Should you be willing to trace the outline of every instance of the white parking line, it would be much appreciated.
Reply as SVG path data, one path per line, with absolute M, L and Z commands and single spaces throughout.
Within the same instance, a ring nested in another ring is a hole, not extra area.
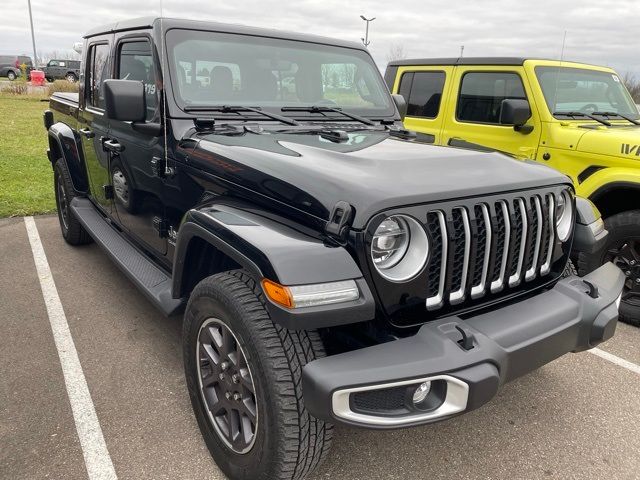
M 627 369 L 631 371 L 640 375 L 640 366 L 598 348 L 594 348 L 587 351 L 593 354 L 610 362 Z
M 55 343 L 61 364 L 66 388 L 83 454 L 89 480 L 116 480 L 117 476 L 109 454 L 74 343 L 66 318 L 39 235 L 33 216 L 24 218 L 25 224 L 29 239 Z

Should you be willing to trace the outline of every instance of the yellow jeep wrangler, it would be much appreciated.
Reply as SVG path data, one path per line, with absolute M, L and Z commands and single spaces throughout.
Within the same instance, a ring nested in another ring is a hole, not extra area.
M 463 148 L 497 150 L 525 160 L 534 160 L 558 169 L 572 178 L 578 195 L 590 199 L 601 212 L 610 235 L 604 246 L 593 254 L 580 253 L 577 259 L 580 274 L 587 273 L 606 261 L 612 261 L 625 271 L 627 279 L 620 310 L 620 318 L 640 327 L 640 116 L 636 105 L 616 72 L 609 68 L 571 62 L 516 58 L 439 58 L 395 61 L 386 68 L 385 79 L 392 93 L 401 95 L 406 103 L 405 128 L 416 131 L 420 141 Z

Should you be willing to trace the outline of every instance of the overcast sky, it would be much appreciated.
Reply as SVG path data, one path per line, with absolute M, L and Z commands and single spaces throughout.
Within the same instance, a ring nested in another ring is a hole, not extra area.
M 376 0 L 238 0 L 228 1 L 164 0 L 164 16 L 218 21 L 304 32 L 358 41 L 364 34 L 364 23 L 358 16 L 377 17 L 370 27 L 370 49 L 380 68 L 384 70 L 391 45 L 402 45 L 408 57 L 458 56 L 462 44 L 465 56 L 535 56 L 549 58 L 560 58 L 563 35 L 567 32 L 564 59 L 612 66 L 622 74 L 630 72 L 640 78 L 640 34 L 638 30 L 640 0 L 535 0 L 529 1 L 507 0 L 488 1 L 480 0 L 414 0 L 410 1 Z M 94 26 L 127 18 L 160 14 L 160 0 L 32 0 L 37 48 L 45 52 L 69 50 L 75 41 L 79 41 L 84 31 Z M 27 5 L 27 0 L 0 0 L 0 53 L 32 54 Z

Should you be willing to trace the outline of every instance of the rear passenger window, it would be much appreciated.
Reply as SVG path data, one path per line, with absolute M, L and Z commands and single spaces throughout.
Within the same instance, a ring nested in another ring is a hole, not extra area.
M 407 116 L 426 118 L 435 118 L 438 116 L 445 79 L 445 73 L 440 71 L 428 72 L 410 72 L 406 73 L 402 76 L 399 89 L 399 93 L 404 97 L 407 102 Z
M 150 121 L 153 118 L 158 104 L 156 86 L 156 78 L 152 52 L 151 47 L 149 42 L 145 40 L 138 40 L 124 43 L 120 46 L 118 57 L 118 74 L 117 78 L 122 79 L 141 81 L 144 83 L 147 109 L 146 121 Z
M 471 72 L 463 76 L 457 107 L 456 118 L 461 121 L 478 123 L 499 124 L 501 113 L 502 101 L 506 99 L 527 99 L 520 76 L 516 73 L 498 72 Z
M 104 94 L 103 81 L 109 77 L 109 45 L 105 44 L 99 44 L 90 46 L 89 57 L 88 55 L 89 63 L 87 70 L 87 77 L 85 91 L 86 104 L 100 109 L 105 109 L 104 98 Z

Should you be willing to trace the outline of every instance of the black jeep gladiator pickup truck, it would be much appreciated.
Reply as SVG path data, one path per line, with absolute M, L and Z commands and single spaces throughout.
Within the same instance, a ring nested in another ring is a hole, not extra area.
M 168 19 L 137 19 L 95 29 L 85 36 L 78 94 L 53 94 L 45 117 L 61 232 L 72 246 L 96 241 L 149 299 L 167 316 L 183 312 L 183 352 L 187 386 L 202 434 L 215 461 L 231 479 L 302 479 L 327 455 L 334 424 L 383 429 L 427 424 L 467 412 L 487 403 L 503 384 L 564 354 L 589 349 L 614 335 L 624 275 L 610 263 L 583 278 L 563 275 L 572 245 L 593 246 L 599 240 L 601 222 L 588 202 L 574 196 L 570 179 L 544 166 L 518 161 L 501 154 L 423 145 L 401 123 L 406 104 L 389 93 L 368 51 L 359 44 L 312 36 L 213 23 Z

